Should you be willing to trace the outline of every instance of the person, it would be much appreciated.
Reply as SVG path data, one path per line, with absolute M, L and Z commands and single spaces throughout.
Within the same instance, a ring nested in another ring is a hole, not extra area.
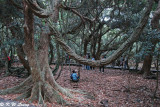
M 89 65 L 86 65 L 86 69 L 89 70 L 91 69 Z M 90 55 L 88 54 L 86 58 L 89 59 L 90 59 Z
M 67 65 L 68 61 L 68 54 L 65 54 L 65 62 Z
M 124 70 L 128 69 L 128 58 L 127 55 L 124 59 Z
M 76 72 L 77 71 L 73 70 L 71 76 L 70 76 L 72 81 L 74 82 L 78 82 L 79 81 L 79 77 Z
M 68 56 L 68 63 L 70 63 L 71 58 L 72 57 Z
M 113 61 L 111 65 L 111 66 L 113 69 L 115 65 L 115 61 Z
M 92 65 L 91 68 L 93 71 L 95 69 Z M 95 58 L 93 57 L 92 56 L 92 60 L 95 61 Z
M 85 70 L 86 70 L 86 65 L 82 64 L 82 69 Z M 86 58 L 85 54 L 83 57 L 84 58 Z
M 120 61 L 120 68 L 123 69 L 124 61 L 124 56 L 121 56 Z
M 8 55 L 7 59 L 8 57 L 8 68 L 12 67 L 11 66 L 11 59 Z
M 100 73 L 102 69 L 102 73 L 104 73 L 104 65 L 102 66 L 100 66 L 100 71 L 99 71 Z M 101 59 L 104 60 L 105 58 L 105 56 L 102 56 Z

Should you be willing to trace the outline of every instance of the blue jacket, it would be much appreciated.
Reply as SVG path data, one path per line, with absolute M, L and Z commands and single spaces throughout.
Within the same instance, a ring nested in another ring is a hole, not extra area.
M 74 81 L 76 81 L 80 78 L 77 76 L 77 73 L 72 73 L 71 75 L 71 79 Z

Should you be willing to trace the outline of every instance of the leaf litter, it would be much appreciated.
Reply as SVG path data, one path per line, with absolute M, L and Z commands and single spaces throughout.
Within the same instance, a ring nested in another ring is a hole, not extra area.
M 77 83 L 72 82 L 70 79 L 70 70 L 69 66 L 64 66 L 64 68 L 62 71 L 61 75 L 57 81 L 61 86 L 70 89 L 77 90 L 81 90 L 87 92 L 89 96 L 83 97 L 83 95 L 76 93 L 74 93 L 76 99 L 67 98 L 62 95 L 62 97 L 70 103 L 68 106 L 62 105 L 57 104 L 56 102 L 51 104 L 51 103 L 46 102 L 47 106 L 48 107 L 99 107 L 103 107 L 101 103 L 100 102 L 104 99 L 108 101 L 108 106 L 111 107 L 149 107 L 151 106 L 156 107 L 160 107 L 160 77 L 159 80 L 159 85 L 157 93 L 156 92 L 157 99 L 153 98 L 153 94 L 155 90 L 156 84 L 156 80 L 150 79 L 144 79 L 142 75 L 130 72 L 127 70 L 108 69 L 106 68 L 103 74 L 101 71 L 100 73 L 98 68 L 93 70 L 84 70 L 80 69 L 80 81 Z M 12 76 L 5 77 L 3 72 L 1 70 L 0 75 L 0 89 L 3 89 L 15 86 L 22 82 L 26 78 L 20 78 Z M 8 95 L 0 95 L 1 98 L 8 99 L 13 99 L 20 95 L 18 94 L 10 94 Z M 71 66 L 71 70 L 75 69 L 79 69 L 79 67 L 73 66 Z M 33 102 L 32 104 L 37 106 L 38 107 L 40 106 L 37 102 Z M 27 101 L 23 100 L 22 99 L 21 103 L 27 103 Z M 51 67 L 54 68 L 54 66 Z

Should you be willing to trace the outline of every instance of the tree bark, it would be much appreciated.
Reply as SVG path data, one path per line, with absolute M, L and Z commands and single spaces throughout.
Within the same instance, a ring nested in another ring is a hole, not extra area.
M 152 41 L 153 45 L 151 49 L 147 50 L 151 52 L 148 53 L 148 55 L 145 55 L 143 64 L 142 69 L 140 73 L 144 74 L 144 78 L 145 77 L 151 76 L 151 70 L 150 72 L 152 61 L 153 55 L 152 55 L 155 49 L 157 42 L 158 41 Z
M 33 25 L 34 20 L 34 16 L 28 5 L 24 0 L 24 6 L 25 22 L 24 26 L 25 38 L 25 43 L 23 46 L 24 49 L 28 60 L 31 71 L 32 80 L 34 85 L 32 88 L 30 99 L 32 101 L 40 99 L 48 98 L 46 99 L 50 102 L 58 101 L 56 102 L 61 103 L 65 103 L 65 100 L 57 93 L 63 93 L 61 94 L 69 95 L 69 91 L 67 94 L 67 91 L 56 83 L 56 81 L 55 81 L 50 68 L 49 65 L 48 57 L 49 37 L 46 31 L 42 31 L 41 35 L 39 40 L 40 44 L 38 47 L 38 50 L 35 50 L 34 33 L 34 23 Z M 41 101 L 40 101 L 41 103 L 43 102 Z
M 42 32 L 40 35 L 38 50 L 36 48 L 35 50 L 34 31 L 34 16 L 31 9 L 29 7 L 25 0 L 23 0 L 24 8 L 24 36 L 25 36 L 23 45 L 24 51 L 27 57 L 31 73 L 31 76 L 27 78 L 24 82 L 17 86 L 4 90 L 0 90 L 0 94 L 4 94 L 13 93 L 11 94 L 17 93 L 21 93 L 21 95 L 16 99 L 20 99 L 29 98 L 27 99 L 31 102 L 36 100 L 37 101 L 41 104 L 43 104 L 44 100 L 51 102 L 57 102 L 61 104 L 65 104 L 66 102 L 61 95 L 64 95 L 68 97 L 72 97 L 70 90 L 63 88 L 59 85 L 56 82 L 54 78 L 51 70 L 49 66 L 48 56 L 49 52 L 48 53 L 49 41 L 49 37 L 47 32 L 46 31 L 42 31 Z
M 144 59 L 142 70 L 141 74 L 142 73 L 144 73 L 145 78 L 146 76 L 150 76 L 151 74 L 150 70 L 152 61 L 152 55 L 146 55 Z

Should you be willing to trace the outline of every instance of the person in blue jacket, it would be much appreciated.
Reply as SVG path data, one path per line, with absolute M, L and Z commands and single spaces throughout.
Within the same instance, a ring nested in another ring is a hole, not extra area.
M 74 82 L 78 82 L 79 81 L 79 77 L 75 71 L 76 70 L 73 70 L 71 76 L 71 80 Z

